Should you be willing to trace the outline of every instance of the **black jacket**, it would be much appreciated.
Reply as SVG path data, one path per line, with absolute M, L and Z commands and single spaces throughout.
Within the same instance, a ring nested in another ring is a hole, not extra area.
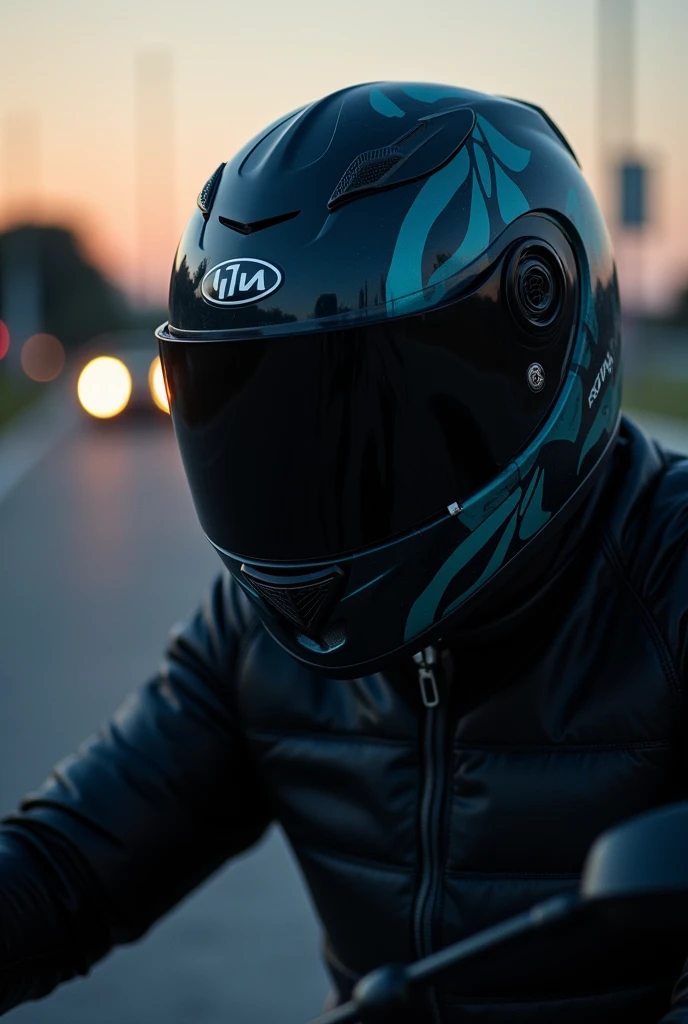
M 604 827 L 657 804 L 688 797 L 682 717 L 688 638 L 688 460 L 665 454 L 630 423 L 624 424 L 604 488 L 585 518 L 586 528 L 560 549 L 544 577 L 515 611 L 447 638 L 437 709 L 425 708 L 410 658 L 381 674 L 348 681 L 325 679 L 299 666 L 271 640 L 242 594 L 223 576 L 192 620 L 171 638 L 161 673 L 125 703 L 106 729 L 61 765 L 0 829 L 0 1010 L 49 991 L 60 981 L 85 971 L 114 944 L 135 938 L 225 860 L 251 844 L 278 818 L 300 862 L 327 934 L 326 953 L 342 996 L 358 975 L 385 961 L 405 961 L 498 921 L 548 896 L 574 887 L 589 843 Z M 620 958 L 596 935 L 553 949 L 550 961 L 517 952 L 497 971 L 459 973 L 437 994 L 442 1021 L 509 1022 L 688 1022 L 688 998 L 679 985 L 673 1012 L 669 1000 L 688 946 L 688 928 L 682 951 L 653 945 Z

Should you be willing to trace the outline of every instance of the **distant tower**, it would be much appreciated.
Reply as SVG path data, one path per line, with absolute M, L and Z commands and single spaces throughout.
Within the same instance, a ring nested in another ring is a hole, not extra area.
M 2 124 L 0 147 L 2 153 L 0 190 L 3 226 L 34 224 L 41 219 L 41 131 L 39 117 L 34 112 L 16 111 L 6 117 Z M 0 314 L 7 325 L 10 335 L 10 347 L 6 362 L 16 373 L 21 372 L 19 355 L 23 344 L 31 335 L 39 332 L 43 327 L 39 240 L 37 234 L 25 231 L 5 238 L 0 250 L 2 290 L 0 297 Z
M 164 304 L 172 258 L 176 242 L 174 170 L 174 111 L 172 58 L 167 52 L 149 51 L 140 53 L 135 59 L 135 122 L 137 265 L 137 297 L 141 305 Z
M 598 0 L 598 138 L 600 198 L 615 247 L 623 309 L 630 314 L 642 312 L 646 299 L 643 259 L 648 215 L 647 207 L 649 170 L 647 164 L 640 157 L 637 135 L 636 112 L 636 65 L 635 0 Z
M 631 152 L 635 143 L 635 4 L 634 0 L 598 0 L 598 149 L 602 204 L 608 223 L 614 228 L 619 222 L 618 186 L 615 172 L 620 160 Z

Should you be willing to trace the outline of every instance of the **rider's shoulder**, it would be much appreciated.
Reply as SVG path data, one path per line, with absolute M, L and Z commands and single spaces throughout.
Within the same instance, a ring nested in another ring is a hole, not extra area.
M 671 591 L 679 590 L 688 604 L 688 457 L 661 444 L 631 419 L 624 417 L 615 454 L 613 498 L 607 524 L 608 541 L 637 590 L 649 600 L 664 600 Z

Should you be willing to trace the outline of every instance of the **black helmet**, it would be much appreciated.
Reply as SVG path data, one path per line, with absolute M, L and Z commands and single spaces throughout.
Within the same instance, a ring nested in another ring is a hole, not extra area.
M 276 640 L 297 659 L 337 676 L 371 671 L 393 652 L 420 650 L 445 632 L 537 540 L 565 518 L 613 442 L 620 408 L 619 311 L 615 269 L 604 221 L 567 142 L 543 111 L 528 104 L 451 87 L 424 84 L 379 83 L 348 88 L 286 116 L 265 130 L 208 179 L 179 246 L 171 282 L 169 322 L 157 331 L 176 435 L 202 528 Z

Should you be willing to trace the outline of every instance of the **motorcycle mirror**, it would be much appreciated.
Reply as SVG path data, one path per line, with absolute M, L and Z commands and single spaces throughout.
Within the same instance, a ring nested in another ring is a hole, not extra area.
M 660 900 L 665 911 L 673 902 L 662 897 L 671 897 L 675 899 L 676 913 L 684 916 L 686 909 L 682 895 L 688 902 L 688 802 L 680 802 L 644 813 L 606 831 L 594 842 L 585 861 L 580 888 L 580 895 L 584 901 L 611 900 Z
M 594 842 L 585 861 L 579 891 L 550 898 L 525 912 L 408 965 L 388 965 L 371 972 L 358 982 L 351 1001 L 318 1017 L 310 1024 L 352 1024 L 356 1022 L 378 1022 L 398 1019 L 411 998 L 411 989 L 426 985 L 448 971 L 504 952 L 513 956 L 514 941 L 521 946 L 532 938 L 551 945 L 553 937 L 561 938 L 562 929 L 575 924 L 602 928 L 605 920 L 623 928 L 623 933 L 629 939 L 638 931 L 679 929 L 682 937 L 688 908 L 688 801 L 646 812 L 606 831 Z

